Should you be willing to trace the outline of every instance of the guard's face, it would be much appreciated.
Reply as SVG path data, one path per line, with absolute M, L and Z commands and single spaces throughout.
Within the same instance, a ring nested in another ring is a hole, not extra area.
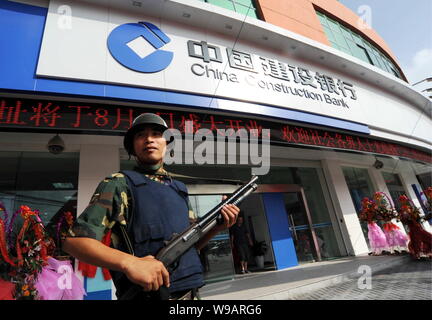
M 152 165 L 157 164 L 162 162 L 166 151 L 166 141 L 163 136 L 163 132 L 156 128 L 151 126 L 147 126 L 142 130 L 135 134 L 134 139 L 134 150 L 136 155 L 141 163 L 146 164 Z

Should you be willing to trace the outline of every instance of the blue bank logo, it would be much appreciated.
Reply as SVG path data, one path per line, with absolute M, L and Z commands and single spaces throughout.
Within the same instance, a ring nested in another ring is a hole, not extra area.
M 172 40 L 154 24 L 147 22 L 140 22 L 138 23 L 131 23 L 120 25 L 113 30 L 108 37 L 107 42 L 108 49 L 115 60 L 124 66 L 135 71 L 146 73 L 153 73 L 161 71 L 168 67 L 173 58 L 173 52 L 162 50 L 160 49 Z

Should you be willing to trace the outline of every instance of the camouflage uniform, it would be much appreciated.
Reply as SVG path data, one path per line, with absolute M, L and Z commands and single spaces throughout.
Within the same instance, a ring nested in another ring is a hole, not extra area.
M 120 229 L 113 227 L 118 223 L 126 226 L 128 217 L 132 211 L 132 198 L 125 177 L 122 173 L 115 173 L 106 178 L 99 184 L 88 205 L 69 231 L 69 236 L 74 237 L 86 237 L 95 239 L 101 241 L 104 235 L 110 230 L 112 230 L 111 241 L 113 247 L 118 249 L 120 235 L 115 233 Z M 156 172 L 152 173 L 139 167 L 133 169 L 143 174 L 154 181 L 165 184 L 169 184 L 171 180 L 169 173 L 161 167 Z M 196 218 L 189 201 L 189 218 L 192 223 Z

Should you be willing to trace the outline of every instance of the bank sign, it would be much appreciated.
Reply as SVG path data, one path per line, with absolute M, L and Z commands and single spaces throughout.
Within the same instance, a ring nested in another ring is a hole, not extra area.
M 196 27 L 184 26 L 169 21 L 155 20 L 150 17 L 141 20 L 139 16 L 134 20 L 129 16 L 123 16 L 112 11 L 106 14 L 99 8 L 71 3 L 72 13 L 70 28 L 59 27 L 58 1 L 51 1 L 43 38 L 42 46 L 37 69 L 37 76 L 45 77 L 111 84 L 142 88 L 149 88 L 195 94 L 288 108 L 355 121 L 362 122 L 363 115 L 357 105 L 361 95 L 353 82 L 317 65 L 310 65 L 298 59 L 269 49 L 264 46 L 256 46 L 235 38 L 230 38 Z
M 149 73 L 158 72 L 164 70 L 171 62 L 173 58 L 173 52 L 160 49 L 172 40 L 154 24 L 147 22 L 141 22 L 139 23 L 130 23 L 121 25 L 113 30 L 108 37 L 107 43 L 110 53 L 114 59 L 124 66 L 138 72 Z M 136 41 L 147 42 L 147 46 L 151 46 L 151 52 L 140 54 L 139 50 L 133 48 L 131 44 Z
M 316 100 L 337 106 L 348 108 L 350 100 L 357 100 L 354 86 L 350 83 L 319 72 L 314 73 L 306 68 L 285 63 L 272 58 L 265 57 L 231 48 L 224 48 L 206 41 L 188 40 L 187 45 L 188 54 L 191 59 L 190 72 L 195 76 L 228 83 L 253 87 L 273 94 L 277 93 L 302 97 L 306 99 Z M 107 45 L 113 58 L 125 67 L 138 72 L 149 73 L 162 71 L 169 66 L 173 59 L 174 53 L 161 48 L 171 41 L 165 33 L 152 23 L 146 22 L 123 24 L 114 29 L 108 37 Z M 142 55 L 140 48 L 151 46 L 151 51 Z M 210 62 L 215 62 L 216 67 L 211 67 Z M 299 89 L 297 85 L 302 85 Z

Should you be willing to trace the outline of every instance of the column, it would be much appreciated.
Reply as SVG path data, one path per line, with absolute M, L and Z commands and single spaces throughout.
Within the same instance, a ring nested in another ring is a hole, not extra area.
M 329 191 L 340 226 L 344 240 L 350 255 L 356 255 L 365 254 L 369 252 L 368 246 L 364 237 L 358 217 L 340 164 L 337 160 L 322 160 L 322 165 L 324 173 L 328 186 Z
M 418 190 L 422 190 L 422 189 L 418 181 L 414 171 L 411 167 L 409 163 L 404 161 L 399 161 L 397 168 L 398 168 L 404 187 L 407 192 L 407 196 L 412 200 L 415 206 L 419 208 L 423 214 L 423 210 L 418 199 L 414 189 L 414 185 Z M 432 226 L 427 222 L 423 222 L 423 226 L 427 231 L 432 233 Z
M 390 193 L 386 184 L 381 170 L 378 170 L 374 168 L 370 168 L 368 171 L 369 175 L 371 178 L 374 185 L 375 192 L 376 191 L 382 192 L 384 193 L 393 201 L 390 196 Z M 402 232 L 406 235 L 406 233 L 405 229 L 400 221 L 398 222 L 394 219 L 391 221 L 398 226 Z M 396 203 L 392 204 L 396 207 Z
M 78 194 L 77 215 L 79 216 L 87 206 L 98 184 L 106 177 L 119 170 L 119 145 L 114 145 L 93 144 L 89 145 L 82 145 L 80 151 L 79 177 L 78 184 Z M 103 279 L 102 273 L 99 267 L 95 278 L 90 278 L 84 277 L 82 278 L 87 294 L 84 299 L 87 300 L 111 300 L 114 296 L 113 284 L 111 280 L 107 281 Z M 79 272 L 77 276 L 82 276 Z

